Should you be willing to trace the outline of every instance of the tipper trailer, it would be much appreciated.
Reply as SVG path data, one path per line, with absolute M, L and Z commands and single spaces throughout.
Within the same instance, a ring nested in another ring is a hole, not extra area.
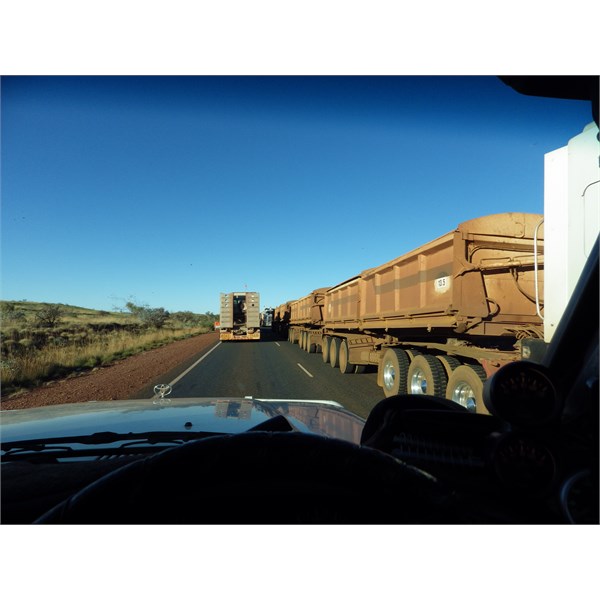
M 220 293 L 220 341 L 243 340 L 260 340 L 260 310 L 259 293 L 255 292 L 232 292 L 232 293 Z
M 408 392 L 448 396 L 474 409 L 479 402 L 484 379 L 503 364 L 521 356 L 521 343 L 524 338 L 542 339 L 542 320 L 536 311 L 536 280 L 538 292 L 543 281 L 543 239 L 538 235 L 534 245 L 534 238 L 542 219 L 541 215 L 506 213 L 474 219 L 460 224 L 456 230 L 376 268 L 370 269 L 334 287 L 318 289 L 300 300 L 290 302 L 288 339 L 308 352 L 322 351 L 323 360 L 345 373 L 359 372 L 372 365 L 378 368 L 378 381 L 387 396 Z
M 300 299 L 289 301 L 275 309 L 273 329 L 308 352 L 322 352 L 323 361 L 345 373 L 360 372 L 371 366 L 377 367 L 377 381 L 387 397 L 406 392 L 446 396 L 475 412 L 487 412 L 483 404 L 483 382 L 505 363 L 520 359 L 541 361 L 589 254 L 597 243 L 600 226 L 600 183 L 598 126 L 591 122 L 564 147 L 545 155 L 544 215 L 509 213 L 481 217 L 461 223 L 457 229 L 389 262 L 328 288 L 321 288 Z

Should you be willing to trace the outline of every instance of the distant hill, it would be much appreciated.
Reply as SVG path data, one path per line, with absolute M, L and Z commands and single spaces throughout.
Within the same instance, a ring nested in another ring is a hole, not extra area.
M 60 324 L 67 327 L 72 326 L 85 326 L 91 324 L 112 323 L 127 324 L 136 322 L 135 316 L 128 312 L 99 310 L 59 303 L 48 303 L 24 301 L 1 300 L 0 305 L 0 311 L 3 329 L 8 326 L 19 328 L 23 326 L 30 327 L 39 320 L 39 316 L 44 312 L 54 308 L 58 309 Z

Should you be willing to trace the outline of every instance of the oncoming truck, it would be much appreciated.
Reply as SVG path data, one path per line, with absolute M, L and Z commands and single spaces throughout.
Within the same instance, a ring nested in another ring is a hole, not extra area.
M 220 293 L 220 341 L 234 341 L 260 340 L 260 311 L 259 292 L 242 292 Z

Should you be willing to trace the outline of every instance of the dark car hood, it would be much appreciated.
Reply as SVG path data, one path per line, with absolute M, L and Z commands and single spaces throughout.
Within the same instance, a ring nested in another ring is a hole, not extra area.
M 1 421 L 1 439 L 3 443 L 44 438 L 57 438 L 71 436 L 82 436 L 108 431 L 120 434 L 144 432 L 202 432 L 237 433 L 248 430 L 278 415 L 284 416 L 294 428 L 302 432 L 313 433 L 359 443 L 364 420 L 346 410 L 336 402 L 303 400 L 274 400 L 243 398 L 204 398 L 168 399 L 153 399 L 92 402 L 68 404 L 21 410 L 2 411 L 0 415 Z

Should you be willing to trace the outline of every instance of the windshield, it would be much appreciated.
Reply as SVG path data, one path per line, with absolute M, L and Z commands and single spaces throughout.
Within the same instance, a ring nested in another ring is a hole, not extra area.
M 520 260 L 533 260 L 533 231 L 544 212 L 544 155 L 563 146 L 590 122 L 589 105 L 580 101 L 524 97 L 496 77 L 4 77 L 2 83 L 3 166 L 3 408 L 25 408 L 44 404 L 152 397 L 154 384 L 176 382 L 171 397 L 237 397 L 335 400 L 364 419 L 386 391 L 376 377 L 377 358 L 360 356 L 372 349 L 358 338 L 349 339 L 350 364 L 365 371 L 358 377 L 344 377 L 311 356 L 290 356 L 283 341 L 291 332 L 284 306 L 412 253 L 476 218 L 505 213 L 534 215 L 527 223 L 519 216 L 499 243 L 509 243 L 526 228 L 527 248 L 514 250 Z M 442 243 L 421 256 L 389 267 L 407 272 L 396 280 L 383 269 L 365 280 L 365 288 L 382 289 L 358 317 L 358 328 L 378 330 L 378 314 L 400 319 L 404 310 L 436 310 L 452 277 L 452 257 Z M 522 322 L 494 333 L 505 335 L 518 328 L 517 338 L 542 327 L 529 296 L 536 296 L 532 269 L 521 273 L 519 298 L 509 298 Z M 345 295 L 372 293 L 349 285 L 334 293 L 309 297 L 298 322 L 312 324 L 323 315 L 309 312 L 343 308 L 333 323 L 354 318 Z M 257 294 L 247 306 L 256 313 L 247 318 L 262 343 L 227 345 L 225 335 L 246 327 L 246 294 Z M 419 268 L 432 278 L 432 296 L 415 301 Z M 447 323 L 435 313 L 415 327 L 439 326 L 438 343 L 445 336 Z M 388 307 L 397 286 L 408 286 L 406 306 Z M 487 235 L 495 225 L 471 225 L 468 235 Z M 474 248 L 483 261 L 507 260 Z M 325 341 L 313 338 L 308 349 L 321 353 Z M 510 352 L 514 340 L 493 350 Z M 411 389 L 425 385 L 416 373 Z M 219 297 L 231 293 L 231 307 Z M 138 354 L 161 344 L 162 350 Z M 200 358 L 203 362 L 182 376 Z

